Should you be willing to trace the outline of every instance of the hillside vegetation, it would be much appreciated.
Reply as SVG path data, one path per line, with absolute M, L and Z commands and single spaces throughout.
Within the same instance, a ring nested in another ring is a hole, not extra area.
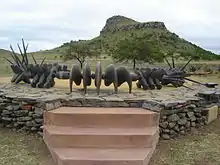
M 169 54 L 170 52 L 175 53 L 190 53 L 199 56 L 203 60 L 207 60 L 220 59 L 220 56 L 215 54 L 200 47 L 192 43 L 181 38 L 176 34 L 168 30 L 163 22 L 148 22 L 142 23 L 126 17 L 122 16 L 113 16 L 107 20 L 105 25 L 101 31 L 99 36 L 94 38 L 90 40 L 82 41 L 72 41 L 68 43 L 65 43 L 59 47 L 52 50 L 55 53 L 63 54 L 69 44 L 78 44 L 82 42 L 86 42 L 92 49 L 98 50 L 102 54 L 110 55 L 109 54 L 107 49 L 115 47 L 117 43 L 124 39 L 128 37 L 132 37 L 132 35 L 139 37 L 143 40 L 147 40 L 153 46 L 157 53 L 159 52 L 165 54 Z
M 8 56 L 12 53 L 8 50 L 2 49 L 0 49 L 0 56 L 4 56 L 2 55 L 7 56 Z

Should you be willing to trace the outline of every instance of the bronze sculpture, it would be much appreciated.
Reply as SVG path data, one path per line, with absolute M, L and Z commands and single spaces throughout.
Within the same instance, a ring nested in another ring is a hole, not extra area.
M 73 87 L 73 83 L 78 86 L 83 80 L 83 85 L 84 93 L 87 94 L 87 86 L 90 86 L 92 82 L 92 79 L 94 79 L 94 83 L 99 96 L 102 79 L 105 86 L 109 86 L 113 84 L 115 93 L 118 93 L 118 89 L 123 83 L 127 83 L 129 88 L 129 93 L 133 92 L 132 91 L 132 81 L 137 81 L 137 87 L 145 90 L 150 89 L 161 89 L 163 85 L 171 84 L 176 87 L 184 86 L 185 80 L 200 84 L 209 87 L 214 87 L 218 84 L 212 83 L 207 83 L 203 84 L 199 82 L 186 78 L 189 76 L 184 70 L 189 63 L 193 59 L 191 59 L 180 69 L 175 67 L 174 59 L 172 57 L 172 66 L 166 58 L 165 59 L 169 66 L 169 68 L 150 67 L 146 68 L 137 69 L 133 72 L 129 71 L 126 67 L 122 67 L 116 68 L 112 63 L 107 67 L 103 73 L 102 71 L 102 67 L 100 62 L 97 63 L 94 73 L 92 72 L 88 63 L 85 64 L 81 72 L 79 65 L 73 65 L 71 70 L 68 70 L 67 65 L 60 65 L 56 63 L 52 64 L 44 64 L 45 57 L 39 65 L 33 55 L 32 57 L 35 64 L 30 64 L 27 55 L 27 51 L 28 45 L 24 45 L 24 41 L 22 38 L 22 42 L 23 52 L 18 43 L 18 47 L 21 54 L 16 54 L 11 46 L 13 62 L 8 59 L 6 59 L 11 65 L 12 70 L 14 74 L 12 78 L 11 82 L 17 84 L 22 81 L 29 84 L 34 88 L 52 88 L 55 84 L 55 78 L 62 79 L 69 79 L 69 91 L 72 92 Z

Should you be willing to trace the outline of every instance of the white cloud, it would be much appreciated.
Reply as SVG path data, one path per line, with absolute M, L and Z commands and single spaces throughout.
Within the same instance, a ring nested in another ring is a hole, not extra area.
M 106 19 L 114 15 L 123 15 L 139 21 L 163 21 L 169 30 L 176 33 L 182 37 L 213 51 L 220 51 L 220 47 L 216 44 L 220 42 L 220 33 L 218 33 L 220 28 L 220 21 L 218 17 L 220 14 L 220 1 L 216 0 L 212 0 L 212 2 L 205 0 L 186 0 L 182 1 L 166 0 L 138 0 L 134 1 L 128 0 L 82 0 L 78 1 L 66 0 L 39 0 L 35 1 L 23 0 L 8 0 L 1 3 L 0 10 L 0 20 L 1 24 L 0 31 L 0 48 L 8 48 L 8 44 L 13 44 L 19 42 L 20 38 L 23 37 L 28 40 L 28 42 L 32 44 L 30 50 L 33 51 L 41 49 L 49 49 L 71 40 L 84 39 L 88 39 L 98 35 L 100 30 L 104 26 Z

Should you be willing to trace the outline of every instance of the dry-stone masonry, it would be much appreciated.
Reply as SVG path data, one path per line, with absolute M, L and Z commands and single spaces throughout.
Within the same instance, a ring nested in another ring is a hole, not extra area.
M 94 90 L 89 90 L 87 96 L 84 96 L 80 90 L 75 91 L 71 94 L 67 94 L 68 90 L 53 88 L 55 89 L 37 89 L 31 88 L 27 85 L 19 84 L 21 85 L 13 85 L 9 84 L 0 86 L 0 124 L 5 127 L 17 130 L 23 130 L 27 132 L 42 134 L 43 116 L 44 111 L 52 110 L 62 106 L 67 106 L 76 107 L 80 106 L 91 107 L 140 107 L 160 113 L 160 121 L 159 125 L 160 129 L 160 135 L 162 139 L 169 139 L 177 137 L 180 135 L 185 135 L 193 128 L 197 128 L 207 124 L 208 114 L 208 107 L 216 106 L 220 104 L 220 88 L 212 89 L 197 85 L 193 85 L 194 90 L 190 90 L 183 87 L 171 90 L 165 87 L 163 90 L 143 91 L 136 90 L 132 95 L 125 92 L 119 92 L 118 96 L 108 91 L 101 93 L 99 97 L 96 95 Z

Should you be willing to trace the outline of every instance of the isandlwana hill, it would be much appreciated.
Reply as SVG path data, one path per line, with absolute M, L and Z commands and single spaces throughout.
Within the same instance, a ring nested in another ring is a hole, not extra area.
M 204 49 L 184 39 L 179 37 L 178 35 L 168 30 L 164 22 L 155 21 L 147 22 L 140 22 L 133 20 L 133 19 L 118 15 L 116 15 L 107 19 L 105 25 L 100 32 L 100 35 L 92 39 L 88 40 L 83 40 L 75 41 L 71 40 L 70 42 L 64 43 L 60 46 L 53 49 L 44 51 L 34 52 L 34 55 L 40 54 L 45 56 L 54 54 L 58 57 L 62 56 L 69 44 L 77 44 L 83 41 L 90 45 L 92 49 L 94 49 L 102 54 L 107 54 L 107 49 L 110 47 L 114 47 L 115 43 L 122 39 L 131 34 L 137 36 L 145 36 L 144 39 L 149 41 L 155 46 L 153 47 L 157 49 L 156 52 L 167 54 L 170 50 L 174 53 L 188 52 L 195 55 L 199 56 L 203 60 L 211 60 L 220 59 L 220 55 L 218 55 L 210 51 Z
M 102 53 L 105 53 L 108 48 L 115 45 L 118 41 L 124 38 L 130 34 L 134 34 L 136 36 L 146 36 L 145 39 L 148 40 L 158 49 L 157 52 L 167 53 L 170 50 L 174 50 L 174 53 L 187 52 L 191 52 L 189 53 L 199 56 L 203 60 L 209 60 L 220 59 L 220 56 L 210 51 L 204 49 L 180 37 L 176 34 L 170 31 L 166 27 L 165 23 L 157 21 L 145 22 L 139 22 L 127 17 L 117 15 L 111 17 L 107 19 L 105 25 L 100 32 L 100 35 L 90 40 L 83 41 L 87 42 L 93 49 L 99 50 L 102 49 Z M 71 42 L 76 44 L 82 42 L 82 40 L 78 41 L 73 41 L 65 43 L 59 47 L 49 50 L 49 52 L 56 52 L 62 54 L 65 49 L 66 49 Z

